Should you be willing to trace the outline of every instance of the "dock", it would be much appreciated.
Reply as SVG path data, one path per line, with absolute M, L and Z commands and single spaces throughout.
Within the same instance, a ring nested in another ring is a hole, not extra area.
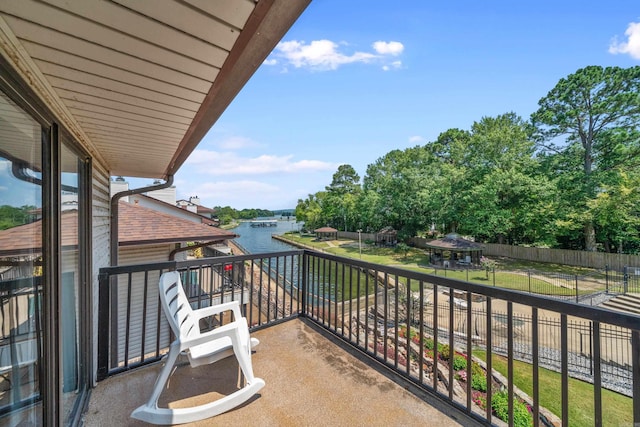
M 253 220 L 251 221 L 250 222 L 250 226 L 253 227 L 276 227 L 278 221 L 276 220 Z

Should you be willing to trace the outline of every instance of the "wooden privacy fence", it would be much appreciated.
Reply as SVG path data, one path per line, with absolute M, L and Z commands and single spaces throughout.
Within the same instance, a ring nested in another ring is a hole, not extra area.
M 640 268 L 640 255 L 580 251 L 572 250 L 528 247 L 495 244 L 484 244 L 483 255 L 490 256 L 498 256 L 529 261 L 555 263 L 574 266 L 596 268 L 604 269 L 607 265 L 611 270 L 621 271 L 627 266 Z M 420 248 L 426 248 L 426 243 L 432 239 L 429 239 L 415 237 L 408 240 L 408 243 Z
M 357 232 L 349 232 L 339 231 L 338 234 L 338 238 L 342 238 L 349 239 L 357 241 L 359 237 Z M 360 232 L 360 238 L 363 244 L 366 240 L 376 241 L 376 233 L 366 233 L 362 232 L 361 234 Z
M 611 269 L 619 271 L 626 266 L 640 267 L 640 256 L 636 255 L 598 252 L 593 252 L 557 249 L 525 247 L 495 244 L 485 244 L 484 254 L 488 256 L 501 256 L 529 261 L 546 262 L 556 263 L 575 266 L 597 268 L 604 268 L 607 266 Z

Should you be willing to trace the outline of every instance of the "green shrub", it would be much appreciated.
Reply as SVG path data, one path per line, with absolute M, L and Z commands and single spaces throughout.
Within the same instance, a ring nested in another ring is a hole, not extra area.
M 472 373 L 472 379 L 471 383 L 472 389 L 477 390 L 482 392 L 486 392 L 487 388 L 487 379 L 485 374 L 483 373 Z
M 526 405 L 520 401 L 514 398 L 514 427 L 529 427 L 533 425 L 533 418 Z M 505 391 L 494 394 L 492 398 L 492 408 L 498 418 L 504 421 L 508 421 L 508 395 Z
M 467 365 L 467 359 L 463 356 L 456 354 L 454 354 L 453 363 L 453 369 L 456 371 L 463 369 L 465 369 Z
M 472 399 L 474 403 L 475 403 L 483 409 L 487 408 L 486 407 L 486 396 L 485 394 L 478 391 L 473 391 L 472 394 Z
M 399 336 L 405 338 L 407 335 L 407 327 L 405 326 L 400 327 Z M 410 339 L 412 339 L 413 340 L 418 334 L 419 333 L 412 329 L 410 332 Z
M 447 344 L 443 345 L 442 346 L 442 347 L 438 349 L 442 359 L 444 360 L 448 360 L 450 356 L 450 349 L 449 345 L 445 345 Z
M 431 350 L 435 349 L 434 348 L 434 341 L 432 338 L 428 338 L 423 340 L 423 345 L 426 349 Z M 438 343 L 438 351 L 441 352 L 444 345 L 440 343 Z
M 472 375 L 481 374 L 481 375 L 485 375 L 485 371 L 481 366 L 480 364 L 474 361 L 472 361 L 472 370 L 471 368 Z

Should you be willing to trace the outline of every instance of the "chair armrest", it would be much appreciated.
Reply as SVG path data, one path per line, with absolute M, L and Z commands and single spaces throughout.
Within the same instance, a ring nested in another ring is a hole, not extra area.
M 234 315 L 234 320 L 237 320 L 242 317 L 240 310 L 240 306 L 238 301 L 232 301 L 224 303 L 198 309 L 193 311 L 193 314 L 198 320 L 203 318 L 208 317 L 219 314 L 226 311 L 232 311 Z
M 239 329 L 248 327 L 246 321 L 243 317 L 242 319 L 221 326 L 213 330 L 190 337 L 180 337 L 180 349 L 181 351 L 197 345 L 204 344 L 220 338 L 227 337 L 231 338 L 232 335 L 237 334 L 239 339 L 242 335 Z

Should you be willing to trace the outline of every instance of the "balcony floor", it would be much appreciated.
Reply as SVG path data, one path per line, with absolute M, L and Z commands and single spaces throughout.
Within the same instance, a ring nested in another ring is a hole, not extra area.
M 245 405 L 213 418 L 188 425 L 198 426 L 213 425 L 298 426 L 314 426 L 318 425 L 349 426 L 430 425 L 449 426 L 462 425 L 464 418 L 458 421 L 440 411 L 346 351 L 303 320 L 293 320 L 252 333 L 261 341 L 253 356 L 254 373 L 265 380 L 266 386 Z M 161 364 L 155 364 L 131 372 L 114 376 L 98 384 L 92 393 L 88 409 L 84 417 L 84 426 L 141 426 L 147 424 L 129 418 L 130 412 L 148 399 Z M 238 365 L 232 357 L 212 365 L 191 369 L 187 364 L 181 364 L 171 377 L 169 387 L 163 394 L 172 407 L 193 406 L 233 391 L 238 383 Z

